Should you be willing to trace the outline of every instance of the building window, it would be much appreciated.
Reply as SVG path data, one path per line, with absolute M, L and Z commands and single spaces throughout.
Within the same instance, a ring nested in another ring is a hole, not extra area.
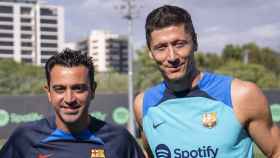
M 13 13 L 13 9 L 12 6 L 0 6 L 0 13 Z
M 41 59 L 41 63 L 46 63 L 48 60 L 49 59 Z
M 11 25 L 0 25 L 0 29 L 5 30 L 12 30 L 13 28 L 13 26 Z
M 21 18 L 21 22 L 26 23 L 31 23 L 31 18 Z
M 41 55 L 53 55 L 57 54 L 57 51 L 41 51 Z
M 30 15 L 31 13 L 31 8 L 29 7 L 21 7 L 20 9 L 20 13 L 23 15 Z
M 41 31 L 53 32 L 57 32 L 57 28 L 54 28 L 44 27 L 39 28 L 41 29 Z
M 0 54 L 13 54 L 13 50 L 0 49 Z
M 56 16 L 57 14 L 57 9 L 53 8 L 54 9 L 50 8 L 41 8 L 40 11 L 40 15 L 45 16 Z
M 45 19 L 41 19 L 40 22 L 46 24 L 57 24 L 57 20 Z
M 26 50 L 22 50 L 21 53 L 23 55 L 31 55 L 32 53 L 32 51 Z
M 0 17 L 0 21 L 3 22 L 12 22 L 13 20 L 13 18 L 11 17 Z
M 53 40 L 57 40 L 59 38 L 57 36 L 53 35 L 41 35 L 41 39 L 46 39 Z
M 14 34 L 4 33 L 0 33 L 0 38 L 10 38 L 11 37 L 12 39 L 13 35 Z
M 32 27 L 30 26 L 21 26 L 21 30 L 24 31 L 31 31 L 32 29 Z
M 8 42 L 0 41 L 0 46 L 13 46 L 13 42 Z
M 32 37 L 32 35 L 30 34 L 21 34 L 21 38 L 24 39 L 31 39 Z
M 41 47 L 48 47 L 57 48 L 58 45 L 55 43 L 41 43 Z
M 24 47 L 32 47 L 32 43 L 30 42 L 21 42 L 21 46 Z

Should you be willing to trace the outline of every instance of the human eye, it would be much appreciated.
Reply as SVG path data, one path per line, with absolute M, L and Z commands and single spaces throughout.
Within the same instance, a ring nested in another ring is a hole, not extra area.
M 188 43 L 187 41 L 181 40 L 180 41 L 176 41 L 174 44 L 175 48 L 181 48 L 185 47 Z
M 167 46 L 168 45 L 161 44 L 160 45 L 156 45 L 152 50 L 155 52 L 164 52 L 166 50 Z
M 79 85 L 75 85 L 71 87 L 72 90 L 77 93 L 82 93 L 88 90 L 90 88 L 85 84 L 77 84 Z
M 64 93 L 64 92 L 66 88 L 63 86 L 53 86 L 53 89 L 56 93 L 60 93 L 58 94 Z

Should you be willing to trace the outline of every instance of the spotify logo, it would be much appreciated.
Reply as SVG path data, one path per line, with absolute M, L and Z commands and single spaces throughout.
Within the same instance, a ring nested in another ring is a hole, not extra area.
M 171 152 L 169 148 L 164 144 L 161 144 L 157 145 L 157 146 L 155 150 L 156 158 L 171 158 Z
M 112 114 L 112 117 L 114 121 L 118 124 L 124 124 L 128 122 L 129 118 L 129 110 L 128 112 L 127 108 L 123 107 L 117 107 L 119 108 L 115 108 Z
M 6 126 L 9 122 L 9 113 L 6 111 L 2 109 L 0 109 L 0 127 Z

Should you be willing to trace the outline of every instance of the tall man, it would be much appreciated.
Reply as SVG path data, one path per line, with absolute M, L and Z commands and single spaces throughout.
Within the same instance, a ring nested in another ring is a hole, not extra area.
M 81 52 L 65 49 L 64 51 L 55 55 L 48 60 L 45 67 L 47 82 L 45 88 L 49 101 L 53 108 L 55 113 L 54 117 L 44 119 L 35 122 L 29 123 L 17 128 L 11 136 L 0 152 L 0 158 L 133 158 L 131 157 L 140 158 L 144 157 L 141 150 L 133 138 L 126 129 L 113 125 L 107 123 L 90 116 L 87 112 L 91 101 L 94 97 L 96 86 L 94 79 L 94 68 L 91 58 Z
M 155 157 L 174 158 L 201 157 L 222 158 L 249 158 L 253 156 L 253 148 L 252 141 L 254 141 L 267 156 L 275 158 L 280 156 L 280 130 L 272 121 L 270 111 L 265 97 L 259 88 L 253 83 L 237 79 L 232 77 L 206 72 L 199 71 L 196 67 L 194 57 L 194 53 L 198 47 L 196 34 L 192 22 L 190 14 L 185 10 L 179 7 L 165 5 L 154 10 L 149 14 L 146 20 L 146 38 L 150 56 L 156 63 L 164 79 L 162 83 L 152 87 L 137 96 L 135 100 L 135 115 L 138 123 L 144 132 L 144 142 L 148 142 L 147 151 Z

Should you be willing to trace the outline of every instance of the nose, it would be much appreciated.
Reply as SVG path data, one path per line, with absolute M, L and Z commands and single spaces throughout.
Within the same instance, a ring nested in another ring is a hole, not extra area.
M 168 59 L 171 61 L 175 60 L 175 51 L 172 45 L 169 44 L 168 47 Z
M 68 105 L 73 105 L 71 104 L 75 103 L 76 99 L 75 100 L 75 96 L 73 92 L 73 91 L 68 89 L 69 90 L 66 90 L 64 98 L 64 102 Z
M 168 48 L 168 62 L 175 67 L 178 65 L 179 65 L 180 61 L 178 58 L 177 54 L 176 56 L 176 51 L 172 45 L 169 45 Z

